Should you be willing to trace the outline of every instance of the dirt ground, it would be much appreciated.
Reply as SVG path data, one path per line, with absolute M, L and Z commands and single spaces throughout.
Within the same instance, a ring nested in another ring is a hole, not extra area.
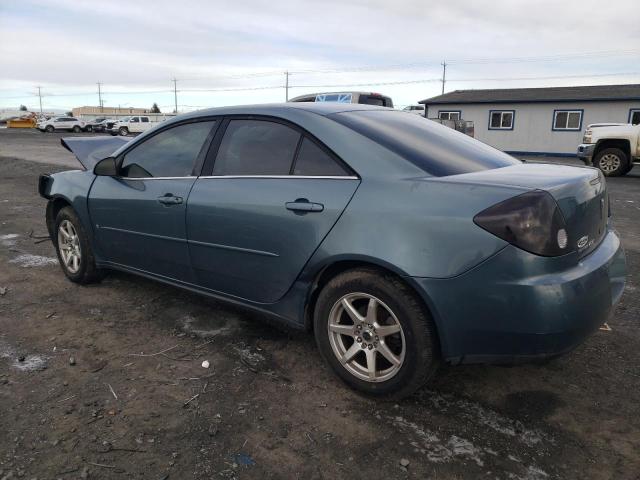
M 626 249 L 629 273 L 625 295 L 609 322 L 610 330 L 598 332 L 574 352 L 545 365 L 511 367 L 472 366 L 444 368 L 428 387 L 398 404 L 369 400 L 348 389 L 323 365 L 311 335 L 281 331 L 268 325 L 258 316 L 190 293 L 125 274 L 112 273 L 100 284 L 83 288 L 66 280 L 57 263 L 51 242 L 39 238 L 45 234 L 44 201 L 36 193 L 37 176 L 73 162 L 59 145 L 59 134 L 0 131 L 0 479 L 54 479 L 89 478 L 118 479 L 302 478 L 306 479 L 367 478 L 404 479 L 640 479 L 640 303 L 638 296 L 640 261 L 640 171 L 609 181 L 614 220 Z

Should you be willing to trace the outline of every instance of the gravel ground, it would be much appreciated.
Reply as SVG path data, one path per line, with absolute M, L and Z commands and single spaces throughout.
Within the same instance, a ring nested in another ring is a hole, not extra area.
M 0 479 L 134 478 L 155 479 L 265 478 L 516 479 L 640 479 L 640 303 L 637 297 L 640 263 L 640 172 L 608 181 L 615 220 L 627 252 L 629 273 L 626 291 L 606 331 L 599 331 L 572 353 L 545 365 L 511 367 L 474 366 L 443 368 L 429 387 L 395 405 L 360 397 L 341 384 L 322 363 L 311 336 L 278 330 L 266 324 L 259 316 L 190 293 L 125 274 L 112 273 L 100 284 L 83 288 L 66 280 L 57 264 L 51 242 L 37 238 L 46 233 L 44 218 L 45 201 L 36 194 L 37 175 L 62 169 L 61 165 L 78 166 L 59 144 L 60 135 L 0 130 L 0 413 Z

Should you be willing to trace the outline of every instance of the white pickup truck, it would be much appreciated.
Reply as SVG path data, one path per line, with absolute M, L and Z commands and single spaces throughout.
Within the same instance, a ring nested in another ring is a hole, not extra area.
M 606 176 L 619 176 L 627 174 L 635 164 L 640 164 L 640 125 L 607 123 L 589 125 L 585 131 L 582 144 L 578 145 L 577 156 L 584 161 L 586 165 L 598 167 Z
M 109 131 L 113 136 L 118 135 L 125 136 L 131 133 L 141 133 L 151 128 L 157 124 L 157 122 L 152 121 L 149 116 L 130 116 L 132 117 L 127 117 L 117 120 Z

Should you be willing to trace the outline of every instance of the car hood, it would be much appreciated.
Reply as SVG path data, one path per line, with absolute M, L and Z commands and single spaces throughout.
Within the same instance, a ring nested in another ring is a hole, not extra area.
M 61 138 L 61 143 L 66 149 L 73 153 L 86 170 L 90 170 L 101 160 L 108 157 L 131 139 L 120 137 L 107 137 L 97 136 L 88 138 L 76 137 Z

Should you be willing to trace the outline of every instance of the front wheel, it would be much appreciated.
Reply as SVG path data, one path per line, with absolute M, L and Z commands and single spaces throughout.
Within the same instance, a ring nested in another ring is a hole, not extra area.
M 55 129 L 52 125 L 48 125 L 45 129 L 45 131 L 49 133 L 53 133 Z
M 417 295 L 396 277 L 370 269 L 356 269 L 341 274 L 330 281 L 322 290 L 317 301 L 314 317 L 315 338 L 322 356 L 340 378 L 353 388 L 366 394 L 389 398 L 403 398 L 422 386 L 436 372 L 440 357 L 435 329 L 432 319 Z
M 55 227 L 54 243 L 60 264 L 66 276 L 75 283 L 85 284 L 99 281 L 102 277 L 102 271 L 96 267 L 94 255 L 86 233 L 79 218 L 71 207 L 66 207 L 61 209 L 56 218 Z
M 127 127 L 120 127 L 118 131 L 118 132 L 120 136 L 124 136 L 128 135 L 129 132 Z
M 629 170 L 629 161 L 625 152 L 617 148 L 606 148 L 597 153 L 594 159 L 594 165 L 602 171 L 605 176 L 620 176 L 626 174 Z
M 82 130 L 80 126 L 76 125 L 72 128 L 72 131 L 75 133 L 80 133 Z
M 89 133 L 93 132 L 93 126 L 89 125 L 86 128 L 86 132 L 90 132 Z

